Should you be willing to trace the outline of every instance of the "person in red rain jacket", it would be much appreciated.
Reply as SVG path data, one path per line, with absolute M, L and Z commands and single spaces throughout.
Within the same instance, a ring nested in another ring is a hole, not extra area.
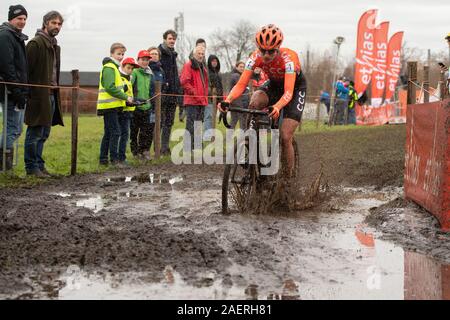
M 190 133 L 191 139 L 190 138 L 191 143 L 189 147 L 186 143 L 184 148 L 192 150 L 194 149 L 194 122 L 201 122 L 201 125 L 197 126 L 200 132 L 195 132 L 195 135 L 199 135 L 197 141 L 201 141 L 202 134 L 201 131 L 205 106 L 208 106 L 208 88 L 209 84 L 207 67 L 203 63 L 205 55 L 205 49 L 201 46 L 197 46 L 193 52 L 193 56 L 183 67 L 180 78 L 180 83 L 184 90 L 184 103 L 186 114 L 186 130 Z M 202 147 L 200 142 L 200 145 L 195 147 L 201 149 Z

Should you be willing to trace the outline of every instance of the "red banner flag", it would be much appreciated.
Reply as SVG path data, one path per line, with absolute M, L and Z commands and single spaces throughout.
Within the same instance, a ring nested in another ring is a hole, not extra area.
M 382 22 L 376 29 L 374 33 L 375 45 L 375 61 L 372 79 L 372 94 L 371 105 L 374 107 L 379 107 L 382 103 L 385 86 L 387 63 L 388 44 L 388 40 L 389 22 Z
M 355 75 L 354 80 L 355 86 L 354 86 L 359 95 L 365 91 L 371 79 L 372 72 L 374 65 L 374 36 L 375 22 L 377 14 L 376 8 L 365 12 L 361 17 L 358 23 L 356 54 Z
M 386 77 L 386 90 L 385 101 L 389 103 L 391 99 L 394 95 L 400 72 L 401 68 L 401 51 L 403 36 L 403 32 L 396 32 L 391 38 L 389 42 L 388 49 Z

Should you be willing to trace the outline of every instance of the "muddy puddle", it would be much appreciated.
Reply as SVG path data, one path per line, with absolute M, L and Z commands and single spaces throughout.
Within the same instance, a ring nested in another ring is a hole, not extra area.
M 382 233 L 364 223 L 371 209 L 382 206 L 402 195 L 402 188 L 388 188 L 381 190 L 362 188 L 337 188 L 326 202 L 314 209 L 275 215 L 220 215 L 221 180 L 216 177 L 193 178 L 187 174 L 172 174 L 143 173 L 122 177 L 102 177 L 87 191 L 76 188 L 46 192 L 57 209 L 45 215 L 49 225 L 37 225 L 23 233 L 23 241 L 15 242 L 23 220 L 13 216 L 18 209 L 11 208 L 4 221 L 13 220 L 3 227 L 13 235 L 3 239 L 10 250 L 0 258 L 8 262 L 10 287 L 0 291 L 0 298 L 85 299 L 391 299 L 450 299 L 450 260 L 437 260 L 385 239 Z M 30 247 L 21 244 L 31 239 L 36 242 Z M 14 274 L 15 266 L 22 269 L 20 276 Z M 50 244 L 53 249 L 42 257 Z
M 222 275 L 212 270 L 208 273 L 197 274 L 193 283 L 186 282 L 181 275 L 170 266 L 161 271 L 163 281 L 156 283 L 145 283 L 145 274 L 131 273 L 101 275 L 84 271 L 75 265 L 60 280 L 68 284 L 59 291 L 59 299 L 258 299 L 393 299 L 450 299 L 450 265 L 446 265 L 420 254 L 406 251 L 390 242 L 380 240 L 376 231 L 364 224 L 363 220 L 369 209 L 383 204 L 399 191 L 368 193 L 363 189 L 343 189 L 342 191 L 351 194 L 352 200 L 344 207 L 339 208 L 339 212 L 303 212 L 294 218 L 284 217 L 275 218 L 268 216 L 243 217 L 236 215 L 229 218 L 214 215 L 214 220 L 220 221 L 223 233 L 234 234 L 239 241 L 250 244 L 258 239 L 273 250 L 266 262 L 256 247 L 253 255 L 245 244 L 241 246 L 229 239 L 223 239 L 222 244 L 228 252 L 235 250 L 240 256 Z M 178 201 L 175 206 L 165 209 L 175 211 L 188 205 L 187 201 L 181 201 L 182 195 L 173 190 Z M 243 261 L 242 252 L 247 254 Z M 210 232 L 218 232 L 213 227 Z M 258 260 L 266 266 L 258 265 Z

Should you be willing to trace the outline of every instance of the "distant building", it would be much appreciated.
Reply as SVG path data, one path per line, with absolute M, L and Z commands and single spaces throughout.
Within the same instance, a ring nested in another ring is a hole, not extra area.
M 80 80 L 80 85 L 78 105 L 79 111 L 81 113 L 96 113 L 96 105 L 98 93 L 98 87 L 100 72 L 79 72 Z M 61 89 L 62 110 L 65 114 L 71 112 L 71 107 L 72 89 Z M 72 77 L 71 72 L 63 71 L 60 77 L 60 85 L 65 86 L 72 86 Z

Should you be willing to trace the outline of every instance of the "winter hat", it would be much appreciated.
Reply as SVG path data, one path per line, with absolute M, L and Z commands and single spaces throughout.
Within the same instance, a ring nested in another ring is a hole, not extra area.
M 28 17 L 28 14 L 25 8 L 21 5 L 13 5 L 9 7 L 8 20 L 9 21 L 10 21 L 19 16 L 24 15 Z

